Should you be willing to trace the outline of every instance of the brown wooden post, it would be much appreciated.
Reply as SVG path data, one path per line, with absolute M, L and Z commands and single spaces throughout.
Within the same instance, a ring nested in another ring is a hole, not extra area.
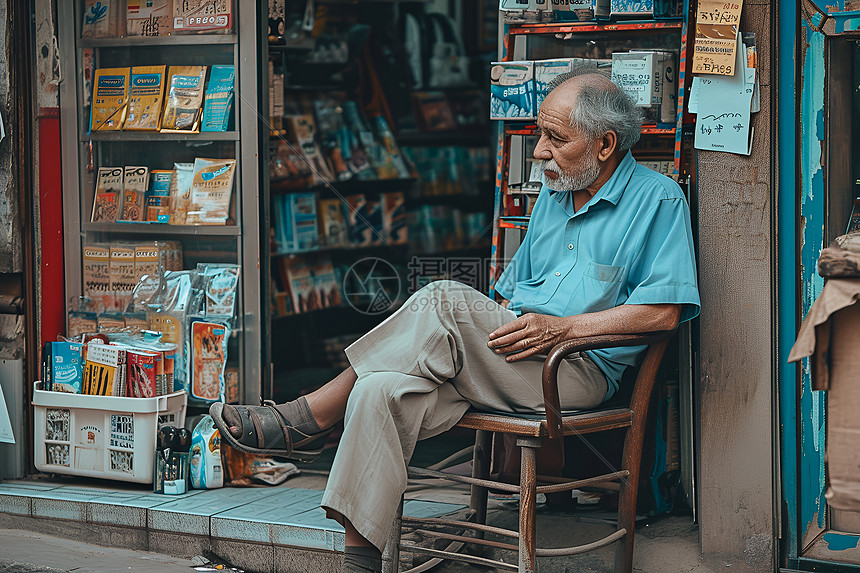
M 519 573 L 533 573 L 536 569 L 536 455 L 536 450 L 541 444 L 540 438 L 517 438 L 517 444 L 521 449 L 520 501 L 519 528 Z
M 473 456 L 472 477 L 482 479 L 488 478 L 491 458 L 491 450 L 492 432 L 481 430 L 477 430 Z M 488 492 L 487 488 L 472 485 L 471 490 L 470 507 L 474 513 L 475 519 L 477 523 L 486 523 Z M 476 532 L 476 536 L 483 539 L 485 534 L 482 532 Z

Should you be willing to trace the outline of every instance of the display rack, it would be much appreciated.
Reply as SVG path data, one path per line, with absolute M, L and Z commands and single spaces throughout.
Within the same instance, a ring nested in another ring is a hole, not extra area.
M 602 44 L 617 45 L 621 39 L 628 48 L 652 48 L 667 49 L 677 53 L 677 106 L 674 124 L 642 125 L 640 145 L 653 146 L 665 161 L 673 161 L 672 177 L 680 184 L 695 214 L 696 210 L 695 186 L 690 182 L 694 174 L 687 172 L 687 156 L 692 124 L 684 112 L 687 89 L 689 6 L 685 3 L 683 18 L 677 21 L 662 21 L 558 23 L 506 23 L 499 55 L 501 61 L 555 58 L 562 57 L 563 43 L 598 45 Z M 503 270 L 503 263 L 513 255 L 528 228 L 529 216 L 509 214 L 510 187 L 528 180 L 522 163 L 516 164 L 530 149 L 525 148 L 525 138 L 539 136 L 534 120 L 498 122 L 493 227 L 490 257 L 490 297 L 495 297 L 495 283 Z M 696 500 L 693 451 L 693 360 L 695 345 L 693 330 L 688 322 L 680 326 L 664 365 L 678 381 L 680 430 L 680 480 L 688 502 L 695 514 Z M 692 217 L 693 231 L 696 236 L 696 218 Z M 655 484 L 659 476 L 651 475 L 651 482 Z M 637 156 L 637 146 L 632 153 Z M 544 45 L 532 46 L 540 42 Z
M 185 244 L 187 265 L 197 261 L 238 263 L 241 269 L 234 337 L 231 341 L 229 363 L 239 368 L 240 401 L 255 402 L 261 394 L 260 353 L 261 346 L 259 265 L 260 255 L 260 212 L 258 199 L 257 32 L 257 3 L 233 3 L 233 33 L 176 34 L 156 37 L 124 36 L 105 38 L 82 38 L 83 0 L 57 3 L 58 37 L 63 75 L 60 87 L 65 274 L 65 295 L 68 299 L 82 295 L 82 246 L 87 243 L 146 238 L 177 239 Z M 225 132 L 173 133 L 117 131 L 90 133 L 90 118 L 85 109 L 89 105 L 83 67 L 84 51 L 92 51 L 93 68 L 142 65 L 229 64 L 235 65 L 234 130 Z M 93 194 L 93 173 L 100 165 L 133 165 L 147 160 L 156 162 L 159 169 L 193 157 L 232 157 L 237 161 L 232 193 L 231 225 L 219 226 L 172 225 L 153 223 L 116 223 L 90 222 Z
M 649 21 L 598 23 L 563 23 L 555 22 L 506 24 L 502 44 L 499 49 L 501 62 L 527 58 L 529 49 L 528 40 L 538 37 L 552 37 L 569 42 L 606 40 L 624 37 L 640 38 L 644 36 L 658 34 L 670 34 L 678 36 L 672 47 L 678 51 L 677 108 L 675 125 L 655 124 L 642 126 L 641 135 L 651 138 L 672 138 L 674 145 L 674 162 L 673 177 L 683 183 L 681 174 L 684 130 L 684 97 L 686 92 L 687 14 L 685 7 L 685 15 L 681 21 Z M 502 274 L 499 261 L 502 244 L 501 234 L 503 229 L 526 231 L 528 224 L 528 216 L 507 216 L 510 180 L 511 176 L 513 137 L 539 136 L 539 131 L 534 122 L 505 121 L 500 123 L 498 134 L 493 229 L 491 252 L 490 283 L 490 297 L 495 295 L 495 281 Z
M 340 366 L 330 359 L 333 353 L 327 348 L 326 340 L 364 333 L 386 318 L 397 306 L 393 305 L 384 314 L 364 315 L 344 301 L 343 307 L 321 308 L 283 316 L 269 308 L 263 311 L 264 344 L 263 352 L 265 396 L 278 400 L 294 398 L 299 393 L 327 380 Z M 294 185 L 267 180 L 261 187 L 261 203 L 267 207 L 263 224 L 266 230 L 272 229 L 275 223 L 273 213 L 275 199 L 290 193 L 316 193 L 319 199 L 343 198 L 355 194 L 365 194 L 368 199 L 376 199 L 385 193 L 404 192 L 408 210 L 421 206 L 456 207 L 465 212 L 483 211 L 489 224 L 491 205 L 488 192 L 492 185 L 489 174 L 473 184 L 482 187 L 473 193 L 425 194 L 421 190 L 422 178 L 332 181 L 296 189 Z M 284 292 L 273 292 L 273 283 L 282 283 L 279 268 L 293 257 L 304 257 L 306 261 L 319 257 L 330 258 L 334 266 L 343 270 L 364 258 L 381 258 L 396 265 L 406 293 L 408 265 L 412 256 L 455 257 L 479 257 L 485 262 L 489 244 L 489 238 L 481 242 L 442 246 L 430 252 L 406 244 L 346 246 L 321 246 L 301 251 L 280 252 L 271 244 L 265 246 L 267 253 L 262 260 L 264 301 L 273 301 L 275 294 L 283 298 Z M 322 77 L 311 77 L 294 71 L 313 50 L 313 40 L 291 44 L 272 43 L 266 48 L 275 68 L 285 74 L 284 89 L 285 107 L 318 93 L 346 92 L 349 98 L 363 104 L 355 85 Z M 490 149 L 492 138 L 485 124 L 481 130 L 457 129 L 441 131 L 401 130 L 389 120 L 396 144 L 400 149 L 439 148 Z M 393 5 L 400 4 L 401 0 L 385 0 L 362 8 L 377 14 Z M 449 97 L 480 87 L 425 88 L 445 92 Z M 348 10 L 335 0 L 320 0 L 320 9 Z M 271 141 L 288 138 L 287 129 L 271 129 Z M 416 12 L 423 10 L 413 2 L 403 2 Z M 380 87 L 386 98 L 391 98 L 385 87 Z M 333 64 L 322 64 L 332 70 L 337 67 Z M 266 159 L 269 149 L 260 149 Z M 268 76 L 263 61 L 262 74 Z M 361 10 L 360 6 L 352 5 L 352 10 Z

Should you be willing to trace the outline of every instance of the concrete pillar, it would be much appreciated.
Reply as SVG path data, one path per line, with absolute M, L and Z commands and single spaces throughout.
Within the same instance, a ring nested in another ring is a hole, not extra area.
M 771 4 L 765 0 L 745 1 L 740 29 L 756 33 L 761 90 L 761 110 L 754 118 L 755 138 L 751 157 L 715 152 L 698 152 L 698 212 L 700 243 L 700 286 L 702 299 L 700 359 L 699 417 L 699 525 L 703 554 L 749 564 L 754 570 L 771 571 L 773 556 L 773 497 L 772 414 L 774 370 L 773 288 L 772 259 L 776 239 L 772 231 L 774 175 L 771 171 L 771 154 L 777 142 L 771 141 Z

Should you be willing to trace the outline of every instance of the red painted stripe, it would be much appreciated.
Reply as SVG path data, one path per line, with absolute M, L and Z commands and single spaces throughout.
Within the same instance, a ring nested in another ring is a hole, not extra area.
M 42 293 L 40 304 L 41 308 L 41 343 L 57 340 L 57 336 L 65 332 L 64 246 L 63 237 L 61 154 L 59 112 L 58 108 L 41 108 L 37 121 L 37 127 L 39 135 L 39 188 L 41 244 L 36 247 L 41 252 L 40 278 Z

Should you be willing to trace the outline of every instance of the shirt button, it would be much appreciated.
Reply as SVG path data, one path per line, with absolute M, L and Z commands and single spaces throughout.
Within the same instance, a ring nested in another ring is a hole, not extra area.
M 574 245 L 571 243 L 570 245 L 569 243 L 567 247 L 569 250 L 573 250 L 574 249 Z
M 559 277 L 561 273 L 560 272 L 556 272 L 555 275 L 555 276 Z

